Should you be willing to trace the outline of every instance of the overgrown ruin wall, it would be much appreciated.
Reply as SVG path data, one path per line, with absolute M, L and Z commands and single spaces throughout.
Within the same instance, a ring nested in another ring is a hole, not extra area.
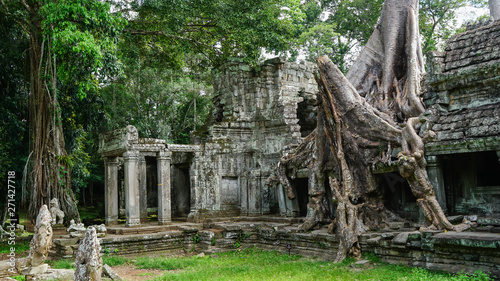
M 149 229 L 153 232 L 148 233 L 148 228 L 126 228 L 127 235 L 109 235 L 101 239 L 102 252 L 113 255 L 130 254 L 151 251 L 162 251 L 194 253 L 202 252 L 209 254 L 252 247 L 269 250 L 274 250 L 288 254 L 288 244 L 291 253 L 328 260 L 334 260 L 340 242 L 336 235 L 327 233 L 326 228 L 305 233 L 298 232 L 298 226 L 290 224 L 297 219 L 291 219 L 287 222 L 270 222 L 250 221 L 243 222 L 238 220 L 213 222 L 208 220 L 201 224 L 191 224 L 164 226 L 160 229 Z M 384 262 L 421 267 L 433 270 L 460 273 L 474 273 L 477 269 L 500 277 L 500 242 L 499 235 L 495 233 L 475 233 L 467 232 L 461 233 L 426 230 L 417 232 L 415 225 L 400 222 L 390 224 L 383 232 L 373 233 L 365 233 L 360 236 L 360 245 L 364 253 L 374 252 Z M 63 255 L 68 255 L 67 248 L 71 252 L 74 242 L 70 239 L 56 239 L 57 252 Z M 500 220 L 487 222 L 494 224 L 496 229 L 500 230 Z M 163 232 L 154 233 L 159 230 Z
M 500 21 L 471 25 L 466 32 L 454 36 L 448 41 L 444 52 L 431 52 L 427 81 L 428 89 L 424 96 L 424 101 L 428 109 L 422 118 L 424 121 L 422 137 L 431 129 L 437 136 L 426 143 L 426 154 L 430 169 L 433 173 L 433 184 L 438 191 L 438 198 L 445 209 L 451 214 L 471 214 L 488 215 L 500 213 L 500 158 Z
M 206 216 L 221 215 L 251 215 L 277 213 L 277 201 L 275 191 L 265 186 L 265 182 L 282 155 L 300 142 L 303 136 L 315 127 L 315 100 L 317 88 L 313 75 L 315 65 L 311 63 L 298 64 L 286 62 L 278 58 L 253 68 L 238 60 L 229 61 L 220 71 L 214 74 L 215 104 L 216 108 L 215 123 L 209 128 L 208 135 L 198 141 L 201 147 L 200 152 L 196 154 L 196 166 L 194 171 L 197 182 L 190 218 L 196 221 Z

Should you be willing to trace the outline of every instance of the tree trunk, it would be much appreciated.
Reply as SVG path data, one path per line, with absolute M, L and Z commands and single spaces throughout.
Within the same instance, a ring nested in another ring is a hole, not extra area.
M 494 21 L 500 20 L 500 0 L 489 0 L 490 16 Z
M 71 186 L 69 159 L 64 147 L 64 140 L 61 115 L 57 100 L 56 80 L 57 74 L 55 54 L 51 53 L 51 39 L 43 35 L 41 21 L 39 14 L 40 7 L 38 1 L 28 8 L 31 16 L 29 35 L 30 39 L 30 107 L 30 149 L 33 153 L 32 171 L 30 171 L 31 190 L 28 214 L 30 220 L 34 220 L 43 204 L 48 206 L 51 198 L 58 198 L 62 209 L 68 220 L 73 219 L 80 221 L 79 216 Z
M 336 208 L 336 218 L 329 228 L 329 232 L 339 234 L 340 244 L 336 259 L 340 261 L 350 253 L 355 255 L 359 254 L 358 235 L 370 228 L 378 228 L 390 221 L 401 219 L 384 207 L 383 191 L 370 169 L 371 163 L 391 161 L 391 147 L 402 147 L 403 152 L 398 155 L 398 162 L 401 174 L 407 179 L 419 205 L 426 217 L 426 227 L 439 229 L 460 230 L 467 228 L 467 223 L 456 227 L 449 223 L 437 202 L 433 188 L 425 171 L 424 145 L 414 128 L 419 119 L 415 118 L 425 110 L 420 97 L 420 87 L 423 62 L 418 30 L 418 1 L 386 0 L 379 23 L 360 56 L 349 71 L 346 78 L 327 56 L 318 58 L 319 75 L 316 79 L 319 89 L 318 126 L 312 134 L 316 144 L 311 146 L 309 165 L 310 174 L 309 185 L 310 204 L 314 211 L 309 213 L 305 223 L 300 226 L 302 230 L 312 229 L 319 223 L 323 223 L 329 209 L 321 207 L 321 198 L 325 175 L 331 168 L 324 163 L 334 163 L 334 171 L 338 178 L 329 177 L 329 182 Z M 280 163 L 280 183 L 287 187 L 286 171 L 288 166 L 286 161 Z M 292 160 L 297 155 L 293 154 L 285 156 Z

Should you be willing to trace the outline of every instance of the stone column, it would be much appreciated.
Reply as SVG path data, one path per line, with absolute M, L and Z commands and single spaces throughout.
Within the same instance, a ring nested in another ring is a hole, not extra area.
M 498 158 L 500 164 L 500 150 L 498 150 L 496 152 L 497 156 L 499 159 Z
M 447 212 L 446 199 L 443 174 L 442 167 L 441 163 L 437 156 L 426 156 L 427 162 L 427 172 L 430 180 L 434 188 L 438 202 L 445 213 Z
M 297 196 L 295 199 L 291 200 L 287 197 L 285 188 L 280 184 L 278 184 L 277 187 L 277 191 L 279 207 L 281 216 L 292 217 L 300 217 L 300 213 Z
M 119 207 L 118 188 L 118 175 L 117 166 L 118 164 L 117 157 L 104 157 L 105 173 L 105 211 L 106 225 L 118 224 Z
M 139 153 L 136 151 L 128 151 L 123 154 L 124 160 L 125 193 L 126 223 L 127 226 L 140 226 L 140 213 L 139 190 L 139 171 L 138 167 Z
M 163 225 L 171 223 L 171 194 L 170 175 L 171 151 L 160 151 L 157 156 L 158 182 L 158 224 Z
M 203 167 L 201 164 L 201 152 L 195 151 L 193 159 L 190 168 L 190 212 L 187 218 L 196 218 L 198 210 L 197 199 L 197 187 L 198 189 L 200 184 L 198 181 L 198 176 L 200 171 Z M 210 198 L 212 202 L 216 200 L 215 198 Z
M 145 223 L 148 221 L 147 204 L 147 178 L 146 161 L 144 156 L 140 154 L 139 159 L 139 189 L 140 221 L 141 223 Z

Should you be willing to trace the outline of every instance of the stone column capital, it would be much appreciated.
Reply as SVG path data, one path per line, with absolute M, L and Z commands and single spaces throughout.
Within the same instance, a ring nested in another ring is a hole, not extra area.
M 128 151 L 123 154 L 123 157 L 125 161 L 130 160 L 138 160 L 140 155 L 141 154 L 137 151 L 131 150 L 132 151 Z
M 103 157 L 104 163 L 107 164 L 118 164 L 118 157 L 116 156 L 109 156 L 111 157 L 107 156 L 109 157 Z
M 437 157 L 439 156 L 431 155 L 430 156 L 426 156 L 426 158 L 428 166 L 435 166 L 440 165 L 440 161 L 441 162 L 439 158 Z
M 164 161 L 171 160 L 172 156 L 172 152 L 170 151 L 161 151 L 157 153 L 157 157 L 158 161 Z

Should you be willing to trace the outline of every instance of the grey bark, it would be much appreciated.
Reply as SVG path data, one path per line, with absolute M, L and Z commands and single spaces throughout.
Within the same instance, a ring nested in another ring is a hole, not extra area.
M 494 21 L 500 20 L 500 0 L 489 0 L 490 16 Z

